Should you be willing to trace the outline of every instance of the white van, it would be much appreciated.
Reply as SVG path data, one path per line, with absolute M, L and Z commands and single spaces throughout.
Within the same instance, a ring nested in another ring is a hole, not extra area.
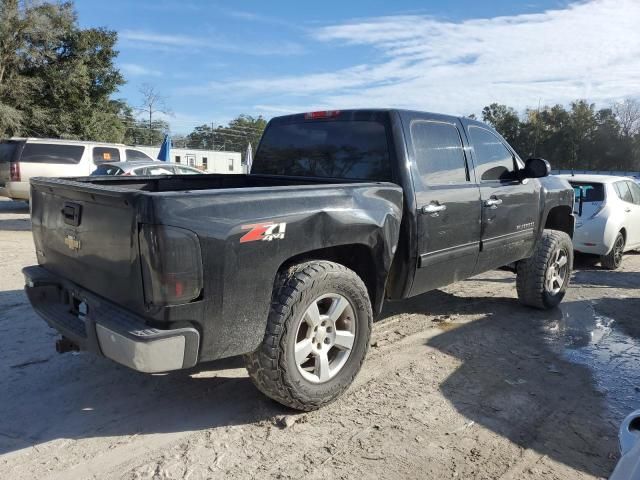
M 17 200 L 29 200 L 29 179 L 33 177 L 52 177 L 89 176 L 102 162 L 134 161 L 139 160 L 149 161 L 154 160 L 145 153 L 135 148 L 119 144 L 35 138 L 12 138 L 7 140 L 0 141 L 0 195 Z

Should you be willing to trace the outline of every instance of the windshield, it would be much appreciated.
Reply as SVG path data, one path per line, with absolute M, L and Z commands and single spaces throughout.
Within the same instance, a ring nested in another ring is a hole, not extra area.
M 604 188 L 603 184 L 599 183 L 570 182 L 574 190 L 576 202 L 580 201 L 580 194 L 582 191 L 582 198 L 583 202 L 600 202 L 604 201 L 605 197 Z
M 124 173 L 122 169 L 116 166 L 112 165 L 99 165 L 90 175 L 120 175 Z
M 391 174 L 386 127 L 381 121 L 303 121 L 270 125 L 264 134 L 250 173 L 319 177 L 326 177 L 385 181 L 391 179 Z

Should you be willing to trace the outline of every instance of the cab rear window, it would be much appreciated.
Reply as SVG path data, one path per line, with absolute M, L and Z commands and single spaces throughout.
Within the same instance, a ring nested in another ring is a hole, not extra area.
M 75 164 L 79 163 L 82 157 L 85 147 L 80 145 L 41 144 L 31 143 L 27 143 L 22 151 L 19 162 L 34 163 L 70 164 Z
M 386 128 L 383 122 L 351 120 L 349 121 L 324 121 L 310 122 L 304 121 L 271 125 L 266 131 L 262 139 L 250 173 L 315 177 L 373 180 L 383 181 L 391 179 L 390 159 Z

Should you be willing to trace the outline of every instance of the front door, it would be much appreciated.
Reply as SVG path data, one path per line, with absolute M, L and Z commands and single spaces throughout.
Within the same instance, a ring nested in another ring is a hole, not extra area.
M 475 273 L 487 271 L 530 256 L 535 243 L 539 220 L 540 181 L 534 179 L 516 180 L 516 172 L 519 167 L 515 153 L 509 148 L 503 140 L 490 130 L 478 124 L 467 125 L 469 140 L 473 147 L 473 158 L 476 176 L 479 185 L 482 202 L 482 222 L 481 247 Z
M 416 198 L 419 258 L 411 294 L 416 295 L 468 277 L 472 274 L 478 256 L 480 235 L 480 195 L 478 187 L 468 166 L 458 122 L 435 118 L 414 117 L 410 121 L 410 137 L 408 146 L 413 153 L 412 174 Z

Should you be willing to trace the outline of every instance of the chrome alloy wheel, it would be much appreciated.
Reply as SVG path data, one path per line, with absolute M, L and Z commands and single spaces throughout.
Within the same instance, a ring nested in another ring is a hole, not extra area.
M 614 263 L 616 267 L 620 266 L 622 260 L 624 248 L 624 239 L 620 234 L 617 238 L 613 248 Z
M 545 280 L 545 288 L 548 293 L 552 295 L 558 294 L 564 285 L 569 274 L 568 269 L 568 254 L 564 249 L 560 248 L 556 252 L 552 261 L 547 270 Z
M 323 295 L 314 300 L 304 313 L 297 328 L 295 348 L 295 360 L 299 373 L 308 381 L 314 383 L 324 383 L 335 377 L 344 366 L 350 356 L 354 343 L 356 331 L 356 323 L 353 309 L 350 303 L 344 296 L 334 293 Z

